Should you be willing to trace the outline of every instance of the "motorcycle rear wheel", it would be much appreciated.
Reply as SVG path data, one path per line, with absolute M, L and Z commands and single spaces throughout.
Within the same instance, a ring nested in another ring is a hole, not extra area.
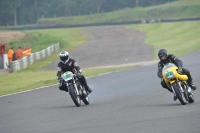
M 69 88 L 69 94 L 70 94 L 73 101 L 76 106 L 79 107 L 81 106 L 81 101 L 80 96 L 76 95 L 74 86 L 70 85 Z
M 172 86 L 175 92 L 177 97 L 181 103 L 182 105 L 186 105 L 186 100 L 183 93 L 181 91 L 179 87 L 175 82 L 173 85 L 172 83 Z

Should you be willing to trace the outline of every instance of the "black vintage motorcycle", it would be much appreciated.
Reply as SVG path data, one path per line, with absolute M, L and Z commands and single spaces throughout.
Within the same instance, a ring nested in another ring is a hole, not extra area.
M 192 103 L 194 102 L 194 95 L 192 90 L 187 83 L 188 78 L 187 75 L 183 75 L 178 73 L 177 70 L 178 69 L 177 66 L 171 63 L 167 63 L 169 64 L 166 64 L 163 68 L 162 72 L 163 78 L 165 82 L 168 86 L 173 91 L 174 95 L 178 98 L 182 105 L 186 105 L 187 102 Z
M 71 72 L 69 71 L 65 72 L 62 76 L 63 80 L 64 80 L 64 84 L 70 95 L 73 101 L 77 107 L 80 107 L 81 105 L 81 100 L 86 104 L 84 105 L 89 105 L 90 101 L 89 103 L 89 98 L 88 94 L 83 85 L 81 85 L 80 81 L 79 81 L 77 76 Z

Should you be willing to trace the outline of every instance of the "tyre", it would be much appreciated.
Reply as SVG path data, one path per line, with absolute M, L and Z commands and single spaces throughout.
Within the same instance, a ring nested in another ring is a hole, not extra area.
M 69 88 L 69 92 L 74 103 L 77 107 L 80 107 L 81 105 L 81 101 L 80 96 L 77 95 L 75 89 L 73 85 L 70 85 Z
M 186 100 L 183 93 L 181 91 L 179 86 L 175 83 L 173 84 L 172 85 L 172 86 L 175 92 L 177 97 L 181 103 L 182 105 L 186 105 Z

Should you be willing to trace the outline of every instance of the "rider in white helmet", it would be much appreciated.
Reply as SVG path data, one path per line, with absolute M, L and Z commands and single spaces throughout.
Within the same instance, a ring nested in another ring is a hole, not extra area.
M 81 73 L 82 70 L 81 69 L 78 65 L 76 61 L 75 60 L 70 58 L 69 53 L 66 51 L 62 51 L 59 56 L 60 56 L 60 62 L 58 64 L 58 68 L 57 77 L 60 83 L 59 88 L 60 90 L 69 91 L 64 86 L 62 81 L 61 74 L 67 71 L 71 71 L 72 73 L 76 74 L 78 78 L 81 83 L 85 88 L 88 93 L 91 93 L 92 91 L 89 86 L 88 86 L 85 78 Z

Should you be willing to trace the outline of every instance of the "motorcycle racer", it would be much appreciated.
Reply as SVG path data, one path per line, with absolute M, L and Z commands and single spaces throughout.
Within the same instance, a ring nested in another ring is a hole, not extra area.
M 60 62 L 58 64 L 57 71 L 58 69 L 57 74 L 57 80 L 58 78 L 60 85 L 59 83 L 59 88 L 60 90 L 69 91 L 65 89 L 67 88 L 65 86 L 64 88 L 64 83 L 62 78 L 61 75 L 63 73 L 67 71 L 71 71 L 74 75 L 75 73 L 81 83 L 84 87 L 87 92 L 89 93 L 93 92 L 92 91 L 88 85 L 85 78 L 81 73 L 82 69 L 80 68 L 75 60 L 70 58 L 69 53 L 67 51 L 63 51 L 59 54 L 60 60 Z
M 168 89 L 171 93 L 172 91 L 172 90 L 168 88 L 167 84 L 163 81 L 162 72 L 162 68 L 163 68 L 165 64 L 170 63 L 171 63 L 175 64 L 178 68 L 178 73 L 184 74 L 187 75 L 188 79 L 187 82 L 189 86 L 190 86 L 192 90 L 196 90 L 198 88 L 193 84 L 192 80 L 193 81 L 192 79 L 191 72 L 185 68 L 183 68 L 183 62 L 175 56 L 172 54 L 168 54 L 166 49 L 160 49 L 158 52 L 158 56 L 160 60 L 158 63 L 158 70 L 157 74 L 160 79 L 161 77 L 161 83 L 162 87 Z M 177 98 L 175 95 L 173 99 L 174 99 L 174 102 Z

